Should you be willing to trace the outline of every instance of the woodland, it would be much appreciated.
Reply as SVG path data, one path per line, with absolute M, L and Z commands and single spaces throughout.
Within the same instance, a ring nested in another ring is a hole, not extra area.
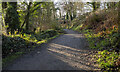
M 2 58 L 3 66 L 6 66 L 7 63 L 12 61 L 17 58 L 23 54 L 28 53 L 44 43 L 46 43 L 50 40 L 55 38 L 65 33 L 64 29 L 68 29 L 79 32 L 79 33 L 83 33 L 87 40 L 89 44 L 89 48 L 95 50 L 97 50 L 97 52 L 93 57 L 96 61 L 97 64 L 99 64 L 100 69 L 104 71 L 107 70 L 111 71 L 113 70 L 120 71 L 120 2 L 3 2 L 0 4 L 2 8 L 1 10 L 2 22 Z

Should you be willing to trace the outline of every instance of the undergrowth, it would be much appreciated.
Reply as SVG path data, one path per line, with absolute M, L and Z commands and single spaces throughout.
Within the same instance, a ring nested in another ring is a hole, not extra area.
M 119 45 L 118 40 L 119 42 L 118 37 L 119 37 L 118 33 L 114 33 L 108 34 L 104 36 L 103 36 L 98 33 L 99 34 L 94 34 L 93 32 L 87 31 L 88 32 L 84 34 L 86 37 L 89 44 L 89 47 L 92 49 L 94 49 L 98 51 L 98 54 L 95 55 L 95 57 L 97 61 L 97 63 L 98 63 L 100 68 L 102 69 L 100 70 L 115 70 L 119 71 L 120 69 L 120 58 Z
M 58 30 L 47 30 L 40 33 L 32 34 L 25 34 L 27 33 L 21 34 L 17 34 L 13 35 L 9 34 L 10 35 L 3 34 L 2 37 L 2 54 L 3 66 L 5 66 L 10 62 L 17 58 L 23 54 L 24 54 L 32 50 L 37 47 L 43 43 L 45 43 L 50 40 L 55 38 L 64 32 L 63 31 L 62 29 Z
M 117 19 L 117 15 L 116 10 L 115 12 L 113 8 L 113 11 L 109 10 L 105 11 L 107 10 L 96 11 L 95 13 L 92 13 L 86 16 L 82 23 L 79 23 L 79 26 L 78 23 L 73 25 L 72 29 L 80 32 L 84 33 L 85 37 L 86 37 L 89 44 L 89 48 L 97 50 L 98 52 L 94 57 L 99 65 L 100 69 L 106 71 L 104 70 L 109 70 L 109 71 L 113 70 L 120 71 L 120 33 L 118 33 Z

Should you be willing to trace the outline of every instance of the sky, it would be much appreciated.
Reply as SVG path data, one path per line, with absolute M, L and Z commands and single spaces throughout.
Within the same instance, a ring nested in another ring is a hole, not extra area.
M 53 0 L 51 1 L 59 2 L 63 2 L 67 1 L 72 2 L 93 2 L 91 1 L 100 2 L 116 2 L 120 1 L 120 0 Z
M 32 1 L 42 2 L 40 1 L 49 2 L 53 1 L 56 2 L 63 2 L 67 1 L 72 2 L 89 2 L 93 1 L 100 2 L 98 1 L 111 2 L 116 2 L 120 1 L 120 0 L 34 0 Z M 24 0 L 0 0 L 1 3 L 1 1 L 4 2 L 11 2 L 22 1 Z M 29 1 L 31 0 L 27 0 L 25 1 Z

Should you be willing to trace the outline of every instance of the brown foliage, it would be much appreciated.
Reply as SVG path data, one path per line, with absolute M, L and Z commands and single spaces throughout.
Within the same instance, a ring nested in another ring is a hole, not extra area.
M 95 33 L 102 31 L 106 31 L 110 29 L 115 29 L 116 28 L 117 29 L 118 28 L 117 23 L 118 23 L 117 20 L 117 16 L 118 18 L 117 14 L 118 15 L 116 10 L 112 9 L 108 10 L 98 10 L 95 12 L 94 13 L 92 12 L 87 16 L 85 22 L 84 20 L 84 24 L 82 28 L 80 29 L 83 29 L 87 27 L 87 29 L 90 29 L 94 30 Z

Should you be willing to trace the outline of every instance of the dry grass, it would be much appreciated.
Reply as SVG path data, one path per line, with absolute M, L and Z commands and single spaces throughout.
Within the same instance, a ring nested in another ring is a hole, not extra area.
M 95 33 L 102 31 L 106 31 L 111 30 L 116 28 L 116 30 L 118 26 L 117 25 L 118 21 L 117 18 L 118 18 L 117 14 L 118 16 L 117 11 L 118 10 L 112 9 L 108 10 L 97 10 L 97 11 L 93 13 L 94 12 L 90 13 L 87 17 L 86 15 L 86 19 L 85 19 L 83 27 L 81 29 L 85 28 L 89 29 L 93 29 Z

